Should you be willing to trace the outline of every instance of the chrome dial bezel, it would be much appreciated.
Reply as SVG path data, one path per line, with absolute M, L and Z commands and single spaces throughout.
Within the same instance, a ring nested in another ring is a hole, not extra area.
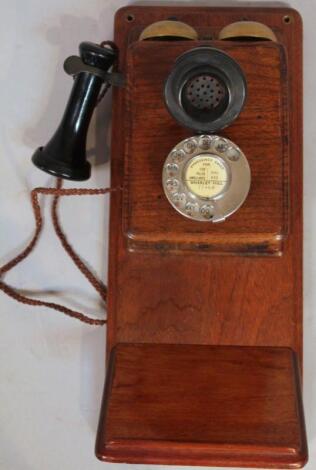
M 171 151 L 167 157 L 163 167 L 162 182 L 165 194 L 171 205 L 182 215 L 193 220 L 207 222 L 221 222 L 238 210 L 245 200 L 249 192 L 251 180 L 251 171 L 246 156 L 236 144 L 228 139 L 220 136 L 207 134 L 193 136 L 178 143 Z M 212 197 L 202 197 L 193 192 L 186 183 L 186 170 L 191 161 L 200 156 L 209 156 L 217 158 L 223 162 L 227 170 L 227 183 L 222 191 Z

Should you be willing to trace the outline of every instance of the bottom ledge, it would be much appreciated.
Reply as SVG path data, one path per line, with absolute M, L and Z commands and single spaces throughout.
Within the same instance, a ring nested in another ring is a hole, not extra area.
M 184 345 L 119 344 L 111 352 L 96 445 L 96 455 L 102 461 L 144 464 L 188 465 L 267 468 L 302 468 L 307 460 L 307 450 L 299 375 L 295 353 L 288 348 Z

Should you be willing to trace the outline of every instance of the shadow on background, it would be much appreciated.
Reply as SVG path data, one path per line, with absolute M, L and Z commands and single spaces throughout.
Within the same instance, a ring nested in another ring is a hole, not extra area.
M 23 139 L 26 144 L 35 150 L 39 145 L 45 145 L 52 136 L 60 122 L 73 83 L 72 78 L 65 74 L 63 70 L 63 62 L 68 56 L 78 54 L 78 45 L 83 41 L 101 42 L 101 40 L 111 39 L 113 34 L 97 39 L 96 35 L 100 29 L 99 25 L 106 24 L 105 18 L 110 13 L 106 10 L 97 21 L 91 18 L 66 15 L 59 18 L 59 25 L 46 30 L 43 26 L 41 32 L 48 43 L 58 49 L 55 72 L 51 87 L 44 97 L 46 104 L 24 134 Z M 80 411 L 91 428 L 95 433 L 100 407 L 101 392 L 103 388 L 105 369 L 105 333 L 104 328 L 95 328 L 85 327 L 83 331 L 81 345 L 82 350 L 81 361 Z M 108 185 L 108 165 L 110 157 L 111 125 L 111 92 L 108 92 L 95 110 L 88 133 L 87 142 L 87 154 L 92 164 L 93 181 L 96 186 L 103 187 Z M 79 299 L 80 292 L 72 290 L 72 292 L 58 289 L 47 289 L 41 292 L 31 291 L 25 291 L 24 294 L 41 298 L 47 295 L 53 295 L 58 302 L 64 302 L 72 308 L 77 309 L 85 313 L 94 315 L 96 309 L 86 308 Z M 101 278 L 106 280 L 107 264 L 108 218 L 108 196 L 103 196 L 103 206 L 104 222 L 98 239 L 105 241 L 102 247 L 102 259 L 104 260 Z M 65 187 L 92 186 L 88 183 L 65 182 Z M 100 299 L 97 310 L 105 309 Z M 96 199 L 92 197 L 91 204 L 95 203 Z M 64 262 L 69 262 L 66 253 Z M 98 299 L 98 294 L 94 295 Z M 86 260 L 82 260 L 87 264 Z

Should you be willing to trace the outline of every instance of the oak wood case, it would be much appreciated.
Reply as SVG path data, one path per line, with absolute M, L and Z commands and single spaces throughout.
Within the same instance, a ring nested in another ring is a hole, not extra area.
M 258 249 L 255 256 L 248 256 L 253 246 L 250 230 L 235 235 L 241 239 L 249 237 L 248 242 L 237 256 L 222 256 L 231 233 L 226 227 L 238 227 L 244 212 L 255 206 L 255 199 L 222 224 L 208 224 L 210 238 L 216 231 L 219 240 L 223 237 L 223 251 L 210 252 L 201 244 L 191 251 L 181 249 L 172 251 L 158 241 L 150 244 L 155 249 L 132 251 L 128 241 L 125 218 L 133 202 L 134 220 L 145 229 L 149 221 L 139 215 L 144 214 L 143 203 L 136 200 L 136 192 L 129 193 L 130 186 L 137 188 L 140 169 L 135 167 L 135 161 L 144 163 L 143 151 L 144 137 L 141 130 L 137 131 L 142 140 L 136 142 L 128 136 L 130 115 L 137 104 L 128 99 L 127 89 L 113 89 L 112 186 L 124 187 L 124 192 L 111 193 L 108 327 L 107 342 L 109 352 L 117 342 L 140 342 L 204 344 L 270 345 L 292 347 L 301 357 L 302 343 L 302 117 L 301 92 L 301 21 L 299 15 L 291 9 L 269 8 L 139 7 L 132 6 L 118 11 L 115 22 L 115 39 L 120 51 L 119 69 L 125 76 L 128 72 L 127 47 L 136 40 L 141 30 L 152 22 L 174 16 L 211 35 L 227 24 L 242 18 L 261 21 L 274 29 L 283 48 L 287 63 L 287 99 L 279 113 L 287 116 L 287 129 L 284 139 L 288 164 L 282 172 L 280 168 L 281 153 L 270 140 L 267 130 L 260 125 L 261 120 L 247 120 L 242 131 L 240 123 L 245 117 L 241 115 L 234 124 L 225 130 L 225 134 L 237 143 L 242 140 L 248 151 L 247 156 L 258 173 L 264 172 L 265 159 L 277 168 L 277 194 L 281 194 L 280 174 L 288 196 L 282 196 L 288 215 L 288 235 L 283 240 L 281 256 L 266 256 L 266 245 Z M 160 128 L 159 141 L 148 155 L 146 165 L 152 169 L 152 175 L 146 174 L 147 178 L 155 176 L 154 190 L 162 192 L 161 175 L 157 173 L 165 153 L 172 148 L 179 137 L 193 134 L 176 123 L 172 124 L 177 135 L 165 133 L 165 122 L 158 113 Z M 162 200 L 160 205 L 155 205 L 156 224 L 160 227 L 160 214 L 173 225 L 175 233 L 189 229 L 193 237 L 197 236 L 192 227 L 200 233 L 208 228 L 186 220 L 171 208 L 166 200 Z M 142 112 L 146 114 L 146 123 L 140 111 L 133 126 L 146 129 L 150 135 L 148 120 L 157 133 L 159 127 L 155 122 L 156 111 L 152 108 L 150 90 L 143 91 Z M 270 226 L 270 234 L 282 226 L 280 197 L 276 209 L 271 207 L 270 217 L 273 211 L 279 215 L 265 222 L 261 209 L 248 220 L 248 228 L 255 234 L 257 222 Z M 266 187 L 255 177 L 249 201 L 256 197 L 259 208 L 265 205 L 264 199 L 270 197 Z M 265 114 L 264 103 L 269 107 L 271 88 L 266 88 L 264 79 L 262 83 L 259 114 Z M 268 143 L 261 154 L 253 143 L 263 131 Z M 127 161 L 133 165 L 133 179 L 126 170 Z M 275 60 L 280 60 L 277 48 L 271 46 Z M 262 43 L 254 43 L 255 50 L 262 47 Z M 259 162 L 254 161 L 252 152 L 256 153 Z M 290 17 L 290 23 L 284 23 L 284 17 Z M 230 43 L 223 47 L 237 48 Z M 171 118 L 164 114 L 169 125 Z M 251 51 L 249 61 L 254 60 Z M 145 144 L 149 146 L 149 135 Z
M 287 8 L 231 8 L 130 6 L 118 11 L 115 22 L 115 41 L 120 51 L 118 70 L 127 77 L 127 88 L 113 90 L 112 186 L 122 187 L 124 191 L 111 193 L 110 232 L 109 288 L 107 343 L 108 354 L 119 343 L 144 343 L 161 345 L 152 358 L 165 355 L 169 344 L 190 346 L 193 357 L 201 345 L 216 345 L 220 348 L 227 345 L 254 347 L 292 348 L 302 365 L 302 68 L 302 27 L 299 13 Z M 140 33 L 148 24 L 174 16 L 196 28 L 203 43 L 223 49 L 240 63 L 246 74 L 248 82 L 248 98 L 246 106 L 236 121 L 219 134 L 226 136 L 240 146 L 249 160 L 253 176 L 251 191 L 243 207 L 223 224 L 201 224 L 181 218 L 172 208 L 164 197 L 161 184 L 162 163 L 170 150 L 178 141 L 194 134 L 175 122 L 163 105 L 163 84 L 177 56 L 202 42 L 137 42 Z M 306 461 L 306 447 L 278 446 L 278 458 L 273 451 L 264 459 L 259 450 L 269 447 L 262 427 L 251 463 L 239 449 L 239 458 L 230 461 L 226 451 L 206 458 L 204 462 L 196 454 L 188 461 L 180 449 L 183 444 L 180 430 L 175 424 L 175 444 L 165 448 L 158 431 L 151 441 L 151 446 L 135 446 L 135 436 L 127 436 L 112 455 L 111 438 L 118 438 L 116 419 L 123 419 L 124 415 L 114 413 L 109 424 L 106 411 L 115 398 L 107 388 L 100 421 L 97 455 L 102 459 L 143 463 L 154 462 L 190 464 L 262 466 L 290 468 L 289 453 L 296 454 L 296 468 Z M 245 20 L 262 21 L 274 30 L 279 43 L 215 41 L 219 30 L 230 22 Z M 296 383 L 299 397 L 298 371 L 288 363 L 284 373 L 288 380 Z M 292 414 L 301 443 L 304 438 L 301 416 Z M 240 428 L 246 429 L 249 416 L 246 410 L 240 407 Z M 260 379 L 249 392 L 249 397 L 260 396 Z M 191 440 L 199 440 L 203 433 L 195 426 Z M 118 377 L 131 374 L 129 361 Z M 293 406 L 295 399 L 293 393 L 287 397 L 289 407 Z M 141 422 L 135 418 L 134 430 L 137 435 Z M 115 369 L 114 352 L 108 374 Z M 172 406 L 166 405 L 166 414 L 173 416 Z M 137 378 L 143 377 L 143 370 L 137 370 Z M 280 392 L 276 386 L 275 403 Z M 150 363 L 146 361 L 146 370 L 150 371 Z M 228 427 L 222 431 L 227 438 Z M 235 373 L 232 383 L 239 378 Z M 214 451 L 215 441 L 210 437 Z M 148 383 L 142 392 L 148 391 Z
M 217 253 L 244 254 L 280 254 L 287 235 L 288 217 L 288 144 L 288 108 L 282 104 L 287 94 L 287 71 L 285 54 L 282 45 L 271 42 L 245 43 L 229 41 L 179 41 L 170 46 L 170 42 L 141 41 L 132 43 L 127 50 L 127 100 L 130 110 L 126 118 L 125 176 L 123 207 L 123 224 L 129 249 L 142 250 L 149 249 L 181 252 L 185 250 Z M 238 119 L 219 133 L 237 143 L 246 155 L 251 169 L 252 183 L 248 197 L 240 209 L 223 223 L 213 224 L 190 220 L 175 212 L 164 195 L 161 182 L 162 167 L 167 156 L 173 146 L 196 132 L 181 126 L 169 113 L 164 102 L 163 92 L 164 84 L 177 58 L 187 51 L 207 44 L 224 51 L 240 65 L 245 75 L 248 89 L 246 103 Z

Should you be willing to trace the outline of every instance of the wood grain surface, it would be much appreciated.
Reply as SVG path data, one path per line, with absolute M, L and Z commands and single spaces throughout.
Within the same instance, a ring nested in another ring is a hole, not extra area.
M 297 468 L 303 465 L 307 459 L 306 441 L 300 393 L 300 380 L 295 356 L 289 348 L 259 348 L 162 345 L 134 345 L 117 345 L 111 356 L 105 399 L 104 414 L 101 418 L 96 451 L 99 459 L 114 462 L 201 465 L 249 466 L 269 468 Z
M 158 246 L 154 252 L 145 251 L 131 252 L 128 248 L 123 216 L 123 199 L 120 193 L 111 194 L 108 327 L 107 342 L 109 352 L 117 342 L 137 342 L 290 346 L 301 356 L 302 344 L 302 160 L 301 47 L 302 27 L 299 15 L 291 9 L 269 8 L 244 8 L 240 9 L 176 7 L 149 7 L 131 6 L 117 12 L 115 27 L 115 40 L 120 50 L 119 71 L 127 73 L 127 49 L 146 25 L 170 16 L 175 16 L 197 28 L 207 30 L 213 34 L 226 24 L 244 18 L 263 22 L 273 28 L 285 52 L 287 64 L 288 123 L 288 175 L 284 174 L 284 185 L 288 187 L 288 213 L 289 231 L 283 245 L 282 256 L 276 257 L 259 256 L 249 258 L 247 250 L 237 256 L 223 256 L 205 252 L 202 246 L 193 253 L 180 250 L 176 254 Z M 129 182 L 125 170 L 125 156 L 127 151 L 129 160 L 138 159 L 138 149 L 135 141 L 132 154 L 125 146 L 129 118 L 133 105 L 127 98 L 126 89 L 113 89 L 112 186 L 138 184 Z M 269 140 L 268 132 L 258 124 L 247 121 L 247 129 L 241 130 L 237 120 L 234 124 L 234 139 L 239 143 L 256 150 L 251 144 L 261 132 Z M 157 144 L 150 156 L 153 168 L 157 171 L 156 159 L 161 160 L 164 152 L 157 152 Z M 225 227 L 237 224 L 236 219 L 243 217 L 241 210 L 234 220 L 225 222 L 216 230 L 225 231 Z M 179 222 L 182 227 L 189 225 L 174 211 L 175 233 Z M 189 132 L 176 124 L 172 124 L 177 131 L 177 138 Z M 148 126 L 139 114 L 133 127 Z M 271 163 L 272 155 L 266 155 L 267 159 L 277 170 L 280 177 L 280 162 Z M 163 200 L 161 206 L 162 213 L 173 209 Z M 171 140 L 167 144 L 160 142 L 166 152 L 175 142 Z M 278 62 L 277 47 L 271 46 L 272 56 Z M 276 228 L 281 226 L 281 219 L 276 216 L 272 223 Z M 264 168 L 264 155 L 258 164 L 257 173 Z M 155 211 L 159 226 L 160 205 Z M 260 196 L 261 204 L 268 195 L 263 192 Z M 254 158 L 248 150 L 247 156 L 252 163 Z M 239 142 L 237 128 L 241 133 L 243 142 Z M 258 222 L 265 223 L 261 212 Z M 276 161 L 281 158 L 279 151 L 275 156 Z M 283 22 L 285 17 L 290 18 L 290 23 Z M 161 121 L 162 135 L 165 122 Z M 249 143 L 244 136 L 249 132 Z M 161 183 L 160 174 L 158 179 L 156 187 Z M 160 127 L 152 123 L 156 131 Z M 257 112 L 265 113 L 264 107 Z M 171 119 L 165 114 L 168 124 Z M 227 237 L 232 236 L 227 228 Z M 278 77 L 281 71 L 274 71 Z M 263 80 L 262 87 L 264 93 L 265 84 Z M 261 192 L 253 187 L 252 191 Z M 237 46 L 229 44 L 232 49 Z
M 288 100 L 283 100 L 287 92 L 287 71 L 284 51 L 281 45 L 270 42 L 248 42 L 243 44 L 238 42 L 212 41 L 211 45 L 224 51 L 237 61 L 246 76 L 248 92 L 245 106 L 237 120 L 219 133 L 236 143 L 244 152 L 249 162 L 252 180 L 250 192 L 245 202 L 237 212 L 222 223 L 203 223 L 185 218 L 174 210 L 165 197 L 161 182 L 163 164 L 169 152 L 180 141 L 195 134 L 193 130 L 183 128 L 169 113 L 164 102 L 164 84 L 177 58 L 188 50 L 211 43 L 204 41 L 181 41 L 172 45 L 167 42 L 143 41 L 132 43 L 127 52 L 127 99 L 129 109 L 126 134 L 124 199 L 123 210 L 124 229 L 128 238 L 129 247 L 134 249 L 171 250 L 182 250 L 222 252 L 256 254 L 280 253 L 287 233 L 288 211 L 288 149 L 286 144 L 288 140 L 287 120 L 288 116 Z
M 306 456 L 301 411 L 296 415 L 300 391 L 298 372 L 290 352 L 274 348 L 290 347 L 297 356 L 301 372 L 302 360 L 302 24 L 298 13 L 288 8 L 230 8 L 129 6 L 116 14 L 115 39 L 120 51 L 118 70 L 127 77 L 127 88 L 113 89 L 112 186 L 124 189 L 111 195 L 108 324 L 107 335 L 108 361 L 112 348 L 123 343 L 110 358 L 107 384 L 100 422 L 97 453 L 101 459 L 137 462 L 255 466 L 296 468 L 304 463 Z M 136 43 L 140 33 L 148 24 L 174 16 L 195 27 L 203 43 L 221 48 L 240 61 L 246 72 L 250 94 L 245 108 L 237 120 L 222 133 L 240 145 L 249 159 L 253 175 L 251 192 L 243 208 L 221 225 L 201 225 L 181 218 L 162 197 L 161 168 L 164 158 L 177 141 L 190 135 L 190 131 L 177 124 L 162 106 L 163 82 L 175 59 L 190 43 Z M 245 19 L 260 21 L 273 28 L 279 43 L 217 42 L 216 36 L 222 27 L 232 22 Z M 153 400 L 161 391 L 166 405 L 163 413 Z M 209 427 L 203 424 L 204 415 L 213 420 L 213 412 L 216 416 Z M 193 396 L 201 389 L 204 405 Z M 190 426 L 181 426 L 180 413 Z M 176 355 L 170 352 L 173 347 L 179 348 Z M 146 403 L 152 404 L 152 418 Z M 193 414 L 191 419 L 187 412 L 188 407 Z M 135 343 L 147 343 L 139 348 Z

